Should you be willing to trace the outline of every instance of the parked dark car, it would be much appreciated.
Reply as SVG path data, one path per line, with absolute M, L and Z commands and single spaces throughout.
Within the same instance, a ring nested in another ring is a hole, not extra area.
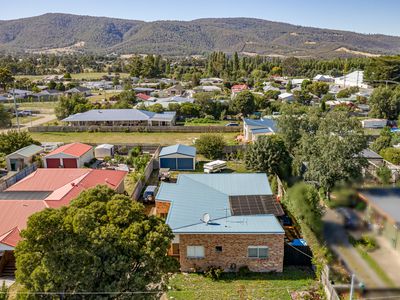
M 359 217 L 353 210 L 347 207 L 340 207 L 336 210 L 343 218 L 344 226 L 346 229 L 355 230 L 360 228 L 363 224 L 362 220 Z
M 229 127 L 235 127 L 239 126 L 239 123 L 231 122 L 229 123 L 228 123 L 224 126 Z

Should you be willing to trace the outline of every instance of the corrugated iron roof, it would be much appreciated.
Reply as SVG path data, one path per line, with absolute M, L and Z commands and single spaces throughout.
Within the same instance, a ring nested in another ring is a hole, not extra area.
M 76 143 L 67 144 L 59 147 L 45 156 L 45 158 L 49 158 L 61 153 L 63 153 L 76 157 L 80 157 L 93 148 L 92 146 L 85 144 L 76 142 Z
M 195 157 L 196 155 L 196 148 L 194 147 L 184 145 L 180 144 L 175 144 L 177 145 L 172 145 L 167 147 L 163 147 L 160 152 L 159 156 L 161 157 L 162 156 L 174 154 L 180 154 Z

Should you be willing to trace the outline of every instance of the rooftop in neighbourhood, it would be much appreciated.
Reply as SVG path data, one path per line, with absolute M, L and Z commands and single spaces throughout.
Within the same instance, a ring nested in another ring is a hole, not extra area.
M 196 148 L 194 147 L 184 145 L 180 144 L 175 144 L 177 145 L 166 146 L 168 147 L 163 147 L 160 152 L 159 156 L 163 156 L 178 153 L 183 155 L 192 156 L 196 156 Z
M 258 133 L 262 133 L 271 131 L 272 132 L 277 132 L 277 121 L 271 118 L 264 117 L 260 119 L 251 119 L 245 118 L 244 120 L 244 124 L 250 128 L 253 132 Z
M 48 154 L 45 156 L 48 157 L 58 154 L 63 153 L 76 157 L 79 157 L 83 155 L 92 149 L 92 146 L 85 144 L 76 142 L 76 143 L 67 144 L 59 147 Z
M 400 188 L 373 188 L 363 189 L 359 191 L 360 196 L 384 215 L 389 218 L 393 221 L 400 226 Z
M 67 122 L 92 121 L 152 121 L 150 120 L 159 121 L 171 121 L 175 118 L 176 112 L 172 112 L 156 113 L 148 111 L 143 110 L 131 109 L 95 109 L 89 111 L 72 115 L 62 120 L 62 121 Z
M 10 187 L 5 191 L 0 193 L 0 245 L 5 244 L 13 248 L 20 239 L 19 232 L 26 227 L 26 223 L 29 216 L 46 208 L 58 208 L 67 205 L 83 191 L 94 187 L 98 185 L 106 185 L 113 189 L 117 189 L 123 181 L 127 172 L 111 170 L 75 169 L 39 169 Z
M 210 214 L 211 220 L 215 220 L 230 217 L 241 217 L 245 220 L 251 216 L 244 216 L 243 212 L 251 208 L 254 215 L 266 215 L 273 214 L 280 211 L 274 209 L 268 211 L 269 206 L 264 202 L 258 206 L 248 205 L 246 196 L 253 196 L 253 198 L 262 198 L 258 196 L 265 196 L 264 200 L 270 196 L 268 200 L 277 201 L 272 197 L 272 193 L 266 173 L 234 173 L 230 174 L 181 174 L 178 176 L 177 183 L 162 183 L 156 197 L 156 201 L 164 201 L 171 202 L 170 208 L 166 222 L 170 225 L 173 230 L 191 225 L 195 225 L 200 223 L 205 212 Z M 236 200 L 234 209 L 230 202 L 236 196 Z
M 8 156 L 19 155 L 25 157 L 30 157 L 39 153 L 43 151 L 43 148 L 40 146 L 32 144 L 32 145 L 27 146 L 16 151 L 6 156 Z

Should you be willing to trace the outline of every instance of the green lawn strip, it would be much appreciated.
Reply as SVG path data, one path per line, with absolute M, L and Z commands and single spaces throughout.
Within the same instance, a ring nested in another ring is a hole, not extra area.
M 234 274 L 224 274 L 220 280 L 214 281 L 199 274 L 177 274 L 170 280 L 169 285 L 170 289 L 167 294 L 169 299 L 259 299 L 271 299 L 269 300 L 291 299 L 289 292 L 300 290 L 307 290 L 316 283 L 314 276 L 311 270 L 289 267 L 282 273 L 274 273 L 270 274 L 260 273 L 253 273 L 241 276 Z
M 26 124 L 34 121 L 43 118 L 42 116 L 28 116 L 24 117 L 19 117 L 18 120 L 19 118 L 19 123 L 22 124 Z M 15 116 L 13 119 L 12 117 L 12 124 L 15 125 L 17 124 L 17 120 Z
M 53 132 L 30 132 L 31 136 L 35 139 L 42 142 L 63 142 L 68 143 L 72 142 L 95 143 L 145 143 L 167 145 L 179 143 L 188 145 L 192 145 L 195 138 L 197 138 L 203 133 L 182 133 L 168 132 L 156 133 L 134 132 L 131 133 L 117 132 Z M 234 144 L 234 140 L 236 136 L 236 133 L 223 133 L 225 139 L 228 144 Z
M 384 282 L 389 286 L 391 287 L 395 287 L 396 286 L 395 284 L 391 279 L 375 260 L 369 255 L 367 251 L 363 250 L 361 246 L 357 246 L 356 249 L 358 251 L 360 255 L 368 264 L 381 279 Z

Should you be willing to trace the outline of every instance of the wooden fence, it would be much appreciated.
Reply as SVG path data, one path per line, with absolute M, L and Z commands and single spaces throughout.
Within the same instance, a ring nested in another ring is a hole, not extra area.
M 37 126 L 28 128 L 29 132 L 151 132 L 153 133 L 160 132 L 203 133 L 232 133 L 241 131 L 241 126 L 235 126 L 231 127 L 227 126 Z
M 150 177 L 153 171 L 153 170 L 158 169 L 158 157 L 161 150 L 159 146 L 153 155 L 145 169 L 143 178 L 138 180 L 135 185 L 131 196 L 133 200 L 137 200 L 136 201 L 140 199 L 141 193 L 146 184 Z
M 1 182 L 0 183 L 0 192 L 4 191 L 5 190 L 12 185 L 21 180 L 32 173 L 37 170 L 38 165 L 37 163 L 33 163 L 32 165 L 27 167 L 10 177 Z
M 330 277 L 330 269 L 328 265 L 325 265 L 322 270 L 320 280 L 325 292 L 326 298 L 326 299 L 331 300 L 340 300 L 340 298 L 335 288 L 331 282 Z

